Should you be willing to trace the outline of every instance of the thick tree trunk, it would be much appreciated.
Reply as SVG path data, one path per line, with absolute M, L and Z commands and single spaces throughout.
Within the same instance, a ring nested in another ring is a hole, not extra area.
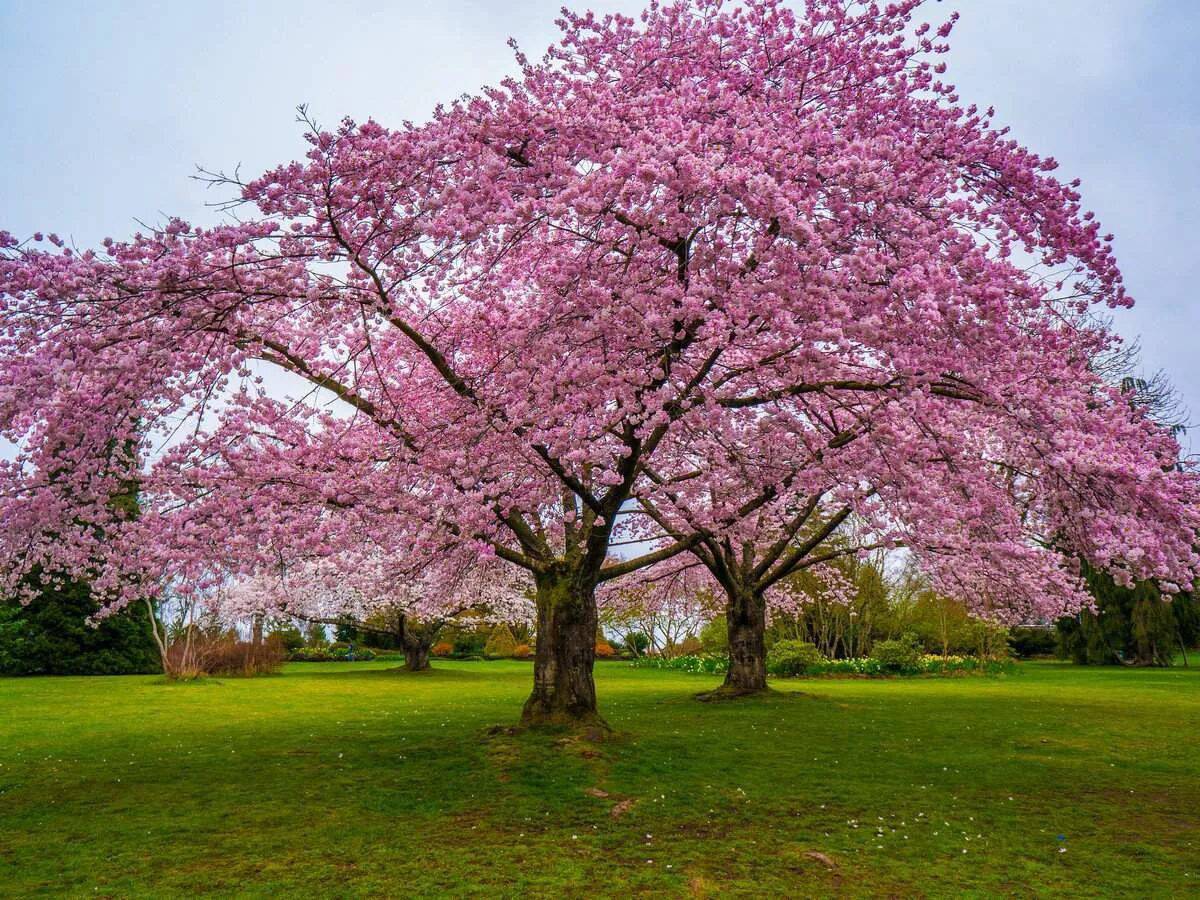
M 765 635 L 765 597 L 745 587 L 727 591 L 726 613 L 729 649 L 729 664 L 724 684 L 714 693 L 713 697 L 735 697 L 755 694 L 767 691 Z
M 264 620 L 264 614 L 261 612 L 254 612 L 252 619 L 252 643 L 255 647 L 260 646 L 263 642 Z
M 430 666 L 430 644 L 423 641 L 406 641 L 404 648 L 406 667 L 410 672 L 418 672 L 428 670 Z
M 585 571 L 558 568 L 536 577 L 537 634 L 533 690 L 523 709 L 522 725 L 605 725 L 597 710 L 593 670 L 598 617 L 595 599 L 595 578 Z
M 431 649 L 441 629 L 441 622 L 414 621 L 401 614 L 398 621 L 398 630 L 400 641 L 405 657 L 407 671 L 418 672 L 429 670 Z

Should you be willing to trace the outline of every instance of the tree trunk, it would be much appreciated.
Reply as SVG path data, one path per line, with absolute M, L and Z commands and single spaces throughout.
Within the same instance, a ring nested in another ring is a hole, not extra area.
M 729 664 L 724 683 L 720 689 L 712 693 L 714 697 L 735 697 L 757 694 L 767 691 L 765 635 L 765 598 L 751 589 L 740 588 L 727 591 L 726 613 L 729 649 Z
M 605 725 L 597 710 L 593 670 L 598 617 L 595 599 L 595 578 L 586 571 L 556 568 L 536 577 L 537 632 L 533 690 L 523 709 L 522 725 Z
M 263 641 L 264 621 L 264 613 L 260 612 L 254 612 L 252 619 L 252 641 L 253 646 L 257 647 L 261 645 Z
M 417 672 L 428 670 L 430 666 L 430 644 L 421 640 L 405 641 L 404 654 L 408 671 Z
M 407 671 L 418 672 L 429 670 L 431 649 L 441 629 L 441 622 L 420 622 L 411 620 L 403 614 L 398 618 L 398 634 L 405 657 Z

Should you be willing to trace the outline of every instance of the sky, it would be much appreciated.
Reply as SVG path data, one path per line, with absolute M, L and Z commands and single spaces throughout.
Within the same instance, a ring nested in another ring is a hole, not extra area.
M 219 216 L 208 204 L 225 199 L 191 177 L 198 165 L 253 175 L 305 152 L 294 107 L 302 102 L 326 126 L 345 116 L 391 124 L 425 119 L 435 105 L 499 80 L 515 70 L 508 37 L 535 56 L 553 41 L 560 0 L 402 0 L 328 3 L 305 0 L 200 3 L 0 0 L 0 228 L 22 237 L 40 229 L 69 236 L 81 247 L 131 234 L 139 225 L 173 215 L 203 224 Z M 998 120 L 1034 152 L 1059 159 L 1063 179 L 1082 178 L 1084 202 L 1117 237 L 1115 248 L 1137 307 L 1116 315 L 1118 331 L 1141 339 L 1146 372 L 1163 368 L 1178 387 L 1195 420 L 1200 422 L 1200 303 L 1195 294 L 1200 272 L 1200 1 L 1188 0 L 930 0 L 928 16 L 938 21 L 956 8 L 961 14 L 946 62 L 965 102 L 995 106 Z M 576 6 L 635 14 L 644 3 L 595 1 Z M 1200 452 L 1200 428 L 1184 444 Z

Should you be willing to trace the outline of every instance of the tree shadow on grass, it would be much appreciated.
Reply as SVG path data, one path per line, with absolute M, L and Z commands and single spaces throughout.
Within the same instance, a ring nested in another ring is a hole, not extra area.
M 344 670 L 325 669 L 289 674 L 293 677 L 333 677 L 345 679 L 409 679 L 427 681 L 492 681 L 509 676 L 519 675 L 521 673 L 492 673 L 455 668 L 432 667 L 418 672 L 411 672 L 403 664 L 394 667 L 365 669 L 359 668 L 348 668 Z

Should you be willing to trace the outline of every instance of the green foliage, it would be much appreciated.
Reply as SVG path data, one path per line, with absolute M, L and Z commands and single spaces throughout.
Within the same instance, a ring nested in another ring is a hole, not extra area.
M 277 637 L 287 652 L 292 652 L 304 646 L 305 642 L 305 636 L 298 627 L 290 623 L 277 623 L 268 635 Z
M 728 657 L 723 654 L 691 654 L 673 657 L 655 656 L 641 656 L 634 659 L 632 665 L 636 668 L 654 669 L 686 672 L 696 674 L 722 674 L 728 669 Z
M 923 654 L 919 639 L 914 633 L 907 633 L 898 639 L 882 641 L 875 644 L 872 651 L 872 658 L 876 660 L 886 672 L 905 673 L 917 671 Z
M 375 659 L 376 655 L 371 649 L 346 643 L 337 642 L 332 644 L 322 645 L 311 645 L 299 648 L 289 655 L 289 661 L 296 662 L 344 662 L 367 661 Z
M 1166 601 L 1152 582 L 1140 582 L 1130 587 L 1118 586 L 1111 576 L 1085 565 L 1084 572 L 1089 590 L 1096 601 L 1096 612 L 1082 610 L 1078 615 L 1059 620 L 1057 627 L 1060 654 L 1079 664 L 1106 665 L 1125 663 L 1148 666 L 1168 666 L 1182 646 L 1194 644 L 1200 634 L 1200 607 L 1193 593 L 1179 594 Z
M 1050 628 L 1026 627 L 1017 627 L 1010 630 L 1008 641 L 1012 654 L 1022 659 L 1050 656 L 1056 652 L 1057 643 L 1055 630 Z
M 949 656 L 923 655 L 914 663 L 901 671 L 885 666 L 881 660 L 873 657 L 830 660 L 810 668 L 807 675 L 858 675 L 863 676 L 984 674 L 989 675 L 1011 674 L 1017 670 L 1012 660 L 966 656 Z
M 767 655 L 766 665 L 768 673 L 776 675 L 791 676 L 804 674 L 812 667 L 816 667 L 825 662 L 825 658 L 815 645 L 809 642 L 797 640 L 780 640 L 773 645 Z
M 399 633 L 399 612 L 393 609 L 385 609 L 374 612 L 363 620 L 363 625 L 368 627 L 360 629 L 356 641 L 361 644 L 379 650 L 403 650 L 403 643 Z M 339 640 L 345 639 L 339 636 Z
M 722 653 L 728 651 L 728 630 L 727 621 L 725 615 L 719 615 L 700 629 L 699 638 L 702 649 L 707 653 Z
M 861 560 L 852 555 L 830 562 L 856 588 L 849 603 L 828 595 L 825 585 L 809 571 L 802 570 L 786 579 L 789 589 L 805 596 L 807 602 L 796 614 L 775 616 L 766 636 L 768 648 L 780 640 L 799 640 L 813 643 L 825 657 L 838 658 L 861 654 L 873 638 L 887 635 L 881 630 L 888 624 L 889 608 L 889 588 L 885 579 L 881 560 L 877 558 Z
M 625 636 L 624 645 L 630 654 L 636 657 L 640 657 L 644 656 L 650 645 L 649 636 L 642 632 L 632 632 Z
M 514 635 L 507 624 L 501 623 L 494 628 L 484 647 L 484 655 L 491 659 L 510 658 L 514 655 L 517 644 Z
M 311 647 L 320 647 L 328 644 L 328 636 L 326 627 L 323 623 L 315 622 L 309 622 L 305 631 L 305 644 Z
M 13 600 L 0 603 L 0 674 L 11 675 L 49 674 L 56 675 L 113 675 L 157 672 L 161 669 L 159 654 L 153 639 L 148 608 L 141 602 L 101 621 L 97 628 L 86 623 L 99 609 L 86 585 L 74 580 L 60 586 L 44 584 L 40 594 L 26 607 Z M 31 578 L 41 579 L 36 572 Z
M 917 654 L 916 659 L 900 670 L 876 658 L 847 658 L 832 660 L 825 658 L 810 643 L 797 641 L 779 641 L 772 648 L 775 657 L 768 655 L 768 670 L 772 675 L 782 677 L 809 676 L 864 676 L 879 677 L 901 675 L 963 675 L 967 674 L 996 675 L 1016 672 L 1016 666 L 1012 661 L 998 658 L 981 658 L 970 656 L 938 656 Z M 632 663 L 635 668 L 673 671 L 695 674 L 725 674 L 729 658 L 724 654 L 693 654 L 669 658 L 661 656 L 635 658 Z M 903 652 L 907 655 L 912 645 L 904 641 L 897 641 L 905 648 Z
M 338 642 L 350 643 L 359 641 L 361 637 L 359 630 L 351 619 L 343 617 L 339 620 L 335 626 L 335 640 Z
M 488 638 L 484 633 L 476 630 L 462 630 L 453 636 L 453 656 L 461 658 L 483 656 L 484 648 Z

